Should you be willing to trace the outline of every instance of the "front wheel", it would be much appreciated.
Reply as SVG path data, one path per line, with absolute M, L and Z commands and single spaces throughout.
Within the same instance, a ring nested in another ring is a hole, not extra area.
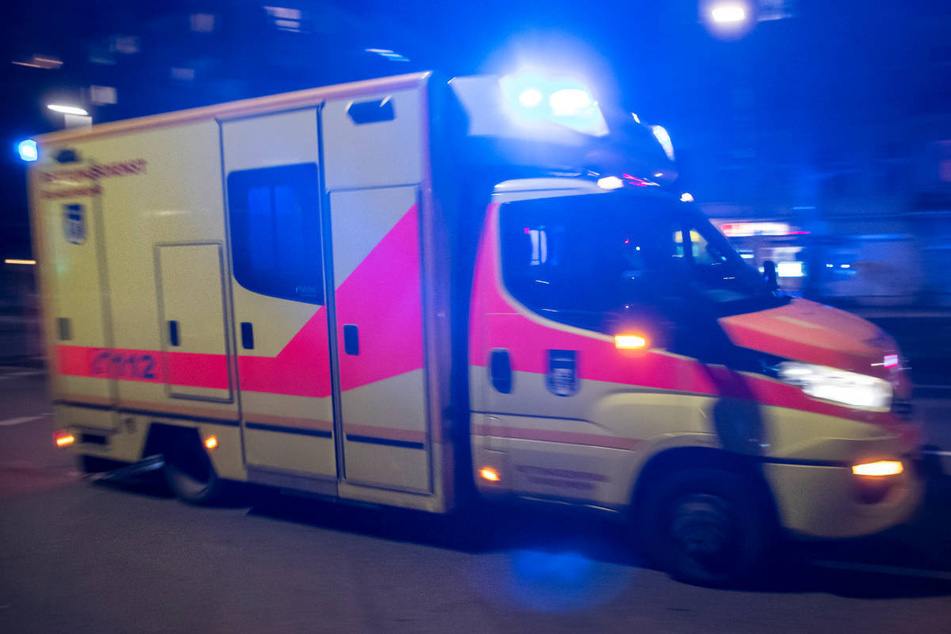
M 639 520 L 644 545 L 654 562 L 676 579 L 701 585 L 720 586 L 748 582 L 763 571 L 771 542 L 772 524 L 768 510 L 752 484 L 738 474 L 718 469 L 706 468 L 670 474 L 646 493 Z

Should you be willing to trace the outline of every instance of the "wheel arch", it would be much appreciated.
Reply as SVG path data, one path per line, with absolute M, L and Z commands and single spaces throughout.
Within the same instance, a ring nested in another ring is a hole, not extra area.
M 772 492 L 763 473 L 761 463 L 756 457 L 740 454 L 712 446 L 676 446 L 661 449 L 649 456 L 637 471 L 633 482 L 628 511 L 632 518 L 636 518 L 649 490 L 670 475 L 682 471 L 698 469 L 716 469 L 739 475 L 749 482 L 757 496 L 757 500 L 766 508 L 771 520 L 778 524 L 778 508 Z
M 201 437 L 198 429 L 194 427 L 155 422 L 151 421 L 140 459 L 144 459 L 157 454 L 164 454 L 170 449 L 179 448 L 193 442 L 197 445 L 201 446 Z

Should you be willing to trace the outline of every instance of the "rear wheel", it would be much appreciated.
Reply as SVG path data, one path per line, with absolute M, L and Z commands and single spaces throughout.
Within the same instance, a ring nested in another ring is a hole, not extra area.
M 754 486 L 737 473 L 713 468 L 705 468 L 669 474 L 646 493 L 639 520 L 644 543 L 654 563 L 677 579 L 696 584 L 718 586 L 748 582 L 762 572 L 769 549 L 772 524 L 768 510 Z
M 200 441 L 196 432 L 194 439 L 175 437 L 183 442 L 169 445 L 163 453 L 164 459 L 164 474 L 166 482 L 176 497 L 190 504 L 209 505 L 220 501 L 223 495 L 225 484 L 218 476 L 210 459 L 201 446 Z

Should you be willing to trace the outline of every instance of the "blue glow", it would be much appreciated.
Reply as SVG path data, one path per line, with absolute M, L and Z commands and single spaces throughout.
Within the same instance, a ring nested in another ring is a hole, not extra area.
M 20 159 L 26 162 L 32 162 L 38 160 L 38 148 L 36 142 L 32 138 L 19 143 L 18 148 Z
M 600 108 L 588 89 L 582 83 L 572 79 L 555 79 L 535 73 L 522 73 L 503 77 L 499 80 L 503 96 L 510 113 L 520 125 L 543 125 L 547 123 L 554 123 L 593 136 L 605 136 L 608 132 L 607 125 Z
M 659 125 L 654 125 L 650 127 L 653 134 L 669 159 L 674 162 L 675 156 L 672 142 L 668 133 L 664 127 Z
M 390 61 L 401 62 L 409 62 L 410 60 L 404 56 L 396 52 L 389 49 L 369 48 L 364 50 L 368 53 L 376 54 Z
M 579 554 L 567 552 L 555 553 L 532 551 L 517 551 L 513 557 L 513 563 L 516 574 L 521 578 L 527 581 L 541 584 L 545 583 L 557 586 L 576 586 L 589 577 L 592 569 L 592 562 Z

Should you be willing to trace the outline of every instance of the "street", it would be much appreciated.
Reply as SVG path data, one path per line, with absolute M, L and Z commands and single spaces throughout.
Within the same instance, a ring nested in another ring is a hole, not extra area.
M 675 582 L 663 574 L 641 566 L 623 525 L 543 508 L 524 510 L 490 508 L 451 518 L 337 506 L 316 501 L 256 494 L 250 507 L 204 508 L 183 505 L 154 484 L 116 485 L 80 476 L 69 453 L 51 447 L 52 421 L 41 369 L 4 367 L 0 375 L 0 632 L 527 632 L 840 632 L 844 631 L 951 632 L 951 489 L 945 477 L 932 481 L 927 503 L 913 522 L 881 536 L 853 542 L 805 545 L 796 550 L 800 565 L 769 580 L 766 587 L 746 591 L 706 589 Z M 951 449 L 947 429 L 951 399 L 927 399 L 916 403 L 940 452 Z

